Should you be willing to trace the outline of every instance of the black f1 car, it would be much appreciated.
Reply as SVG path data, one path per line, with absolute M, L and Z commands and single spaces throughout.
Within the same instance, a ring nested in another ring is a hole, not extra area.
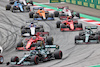
M 17 66 L 22 65 L 27 65 L 38 64 L 39 62 L 50 61 L 52 59 L 62 59 L 63 54 L 61 50 L 59 50 L 59 46 L 57 45 L 46 45 L 43 47 L 38 47 L 34 50 L 31 50 L 29 54 L 25 54 L 22 58 L 20 58 L 16 56 L 12 57 L 10 62 L 7 62 L 7 65 L 10 65 L 12 66 L 19 65 Z M 51 49 L 53 48 L 55 48 L 52 52 Z
M 87 26 L 86 25 L 85 30 L 84 32 L 80 32 L 78 36 L 75 36 L 75 44 L 84 43 L 88 44 L 89 43 L 99 43 L 100 39 L 100 31 L 98 31 L 94 30 L 95 31 L 97 32 L 93 32 L 93 30 L 93 29 L 97 29 L 97 26 Z
M 21 33 L 22 37 L 35 35 L 37 32 L 44 32 L 44 30 L 43 25 L 39 25 L 37 21 L 28 21 L 27 20 L 26 25 L 21 26 Z

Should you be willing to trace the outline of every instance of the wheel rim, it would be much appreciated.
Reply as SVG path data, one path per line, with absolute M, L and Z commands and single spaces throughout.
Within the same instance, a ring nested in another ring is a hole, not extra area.
M 0 57 L 0 62 L 3 63 L 4 59 L 3 61 L 3 57 Z

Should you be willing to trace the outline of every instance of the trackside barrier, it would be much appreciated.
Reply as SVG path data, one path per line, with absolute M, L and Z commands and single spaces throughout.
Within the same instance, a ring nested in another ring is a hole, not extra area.
M 100 0 L 50 0 L 50 3 L 58 3 L 65 2 L 73 4 L 79 5 L 92 8 L 99 9 L 100 9 Z

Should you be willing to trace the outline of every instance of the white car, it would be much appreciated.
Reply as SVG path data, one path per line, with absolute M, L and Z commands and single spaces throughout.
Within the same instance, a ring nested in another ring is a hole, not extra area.
M 27 24 L 21 27 L 21 33 L 22 37 L 35 35 L 37 31 L 38 32 L 44 32 L 43 25 L 39 25 L 37 22 L 33 22 L 29 21 L 30 22 L 26 22 Z
M 1 54 L 3 51 L 3 49 L 0 45 L 0 63 L 1 65 L 4 61 L 3 56 Z

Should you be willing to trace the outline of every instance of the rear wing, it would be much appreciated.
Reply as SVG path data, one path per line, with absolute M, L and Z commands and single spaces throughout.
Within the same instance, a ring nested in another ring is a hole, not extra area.
M 52 48 L 59 49 L 59 45 L 45 45 L 45 48 Z
M 49 32 L 37 32 L 36 35 L 42 35 L 40 34 L 45 35 L 45 34 L 49 35 Z
M 99 27 L 97 26 L 86 26 L 85 29 L 97 29 Z

